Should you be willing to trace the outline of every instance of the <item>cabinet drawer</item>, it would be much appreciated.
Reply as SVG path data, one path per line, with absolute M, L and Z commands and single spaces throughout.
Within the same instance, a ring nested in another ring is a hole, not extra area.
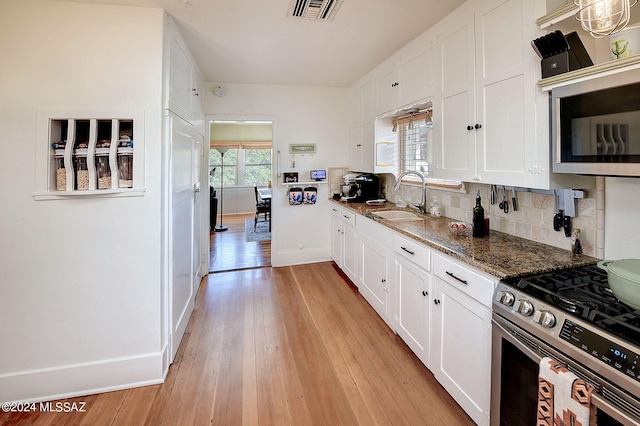
M 423 269 L 430 272 L 431 267 L 430 250 L 417 242 L 395 235 L 394 236 L 394 251 L 397 253 L 410 260 Z
M 348 210 L 343 208 L 341 211 L 341 214 L 343 222 L 352 226 L 355 227 L 356 223 L 356 213 L 354 213 Z
M 331 205 L 330 209 L 332 215 L 338 218 L 341 218 L 341 207 L 340 207 L 336 205 Z
M 493 279 L 471 269 L 467 266 L 457 262 L 454 260 L 444 256 L 435 254 L 434 257 L 434 274 L 461 291 L 486 306 L 490 308 L 492 301 L 492 296 L 497 278 Z

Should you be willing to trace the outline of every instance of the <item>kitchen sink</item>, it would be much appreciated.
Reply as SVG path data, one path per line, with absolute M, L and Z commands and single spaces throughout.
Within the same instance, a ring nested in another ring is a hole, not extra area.
M 399 210 L 388 210 L 386 211 L 382 211 L 372 212 L 372 214 L 381 218 L 384 219 L 393 221 L 422 220 L 422 218 L 411 212 Z

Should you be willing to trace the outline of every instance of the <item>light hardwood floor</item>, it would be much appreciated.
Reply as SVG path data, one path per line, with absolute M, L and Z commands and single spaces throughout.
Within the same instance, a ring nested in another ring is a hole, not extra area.
M 271 241 L 263 241 L 245 242 L 245 222 L 246 218 L 254 218 L 254 213 L 249 214 L 227 215 L 223 216 L 223 224 L 229 228 L 225 232 L 210 232 L 210 272 L 217 272 L 262 267 L 266 267 L 271 265 Z
M 0 414 L 0 424 L 77 425 L 417 425 L 470 425 L 474 424 L 401 340 L 383 322 L 331 262 L 278 268 L 264 268 L 212 274 L 203 279 L 196 301 L 196 306 L 175 359 L 164 384 L 76 398 L 67 401 L 86 403 L 86 413 Z

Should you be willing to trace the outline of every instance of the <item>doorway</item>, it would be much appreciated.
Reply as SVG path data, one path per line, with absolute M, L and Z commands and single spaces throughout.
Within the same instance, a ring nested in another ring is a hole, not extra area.
M 272 208 L 267 194 L 263 200 L 263 195 L 270 190 L 273 171 L 273 122 L 269 120 L 241 120 L 212 118 L 209 122 L 209 181 L 211 200 L 210 249 L 209 272 L 218 272 L 271 266 Z M 264 203 L 269 205 L 268 213 L 265 213 Z M 262 206 L 258 215 L 258 202 Z

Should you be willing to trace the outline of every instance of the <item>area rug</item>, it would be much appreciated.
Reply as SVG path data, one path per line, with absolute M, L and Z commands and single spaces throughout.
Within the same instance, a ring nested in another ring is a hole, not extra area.
M 271 233 L 269 230 L 269 222 L 264 220 L 262 216 L 258 221 L 255 231 L 254 230 L 254 218 L 252 217 L 245 219 L 245 240 L 246 242 L 271 240 Z

